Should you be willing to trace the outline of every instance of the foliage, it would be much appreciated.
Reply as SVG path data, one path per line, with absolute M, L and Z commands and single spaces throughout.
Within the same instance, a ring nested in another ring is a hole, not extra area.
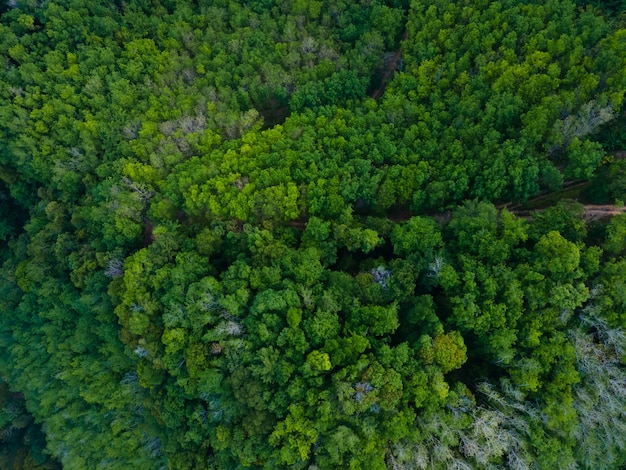
M 582 204 L 563 202 L 522 217 L 498 203 L 523 201 L 575 179 L 591 180 L 599 199 L 624 198 L 623 160 L 607 154 L 606 129 L 617 127 L 626 88 L 626 33 L 593 9 L 580 9 L 571 1 L 308 1 L 215 2 L 49 0 L 8 2 L 1 12 L 0 129 L 4 145 L 0 155 L 0 354 L 3 462 L 18 468 L 55 468 L 53 457 L 65 468 L 340 468 L 619 468 L 626 463 L 624 429 L 624 329 L 626 325 L 624 218 L 589 227 Z
M 3 468 L 48 470 L 59 468 L 58 463 L 45 454 L 45 437 L 39 426 L 34 424 L 32 416 L 26 411 L 23 399 L 19 394 L 11 393 L 5 381 L 0 381 L 0 463 Z

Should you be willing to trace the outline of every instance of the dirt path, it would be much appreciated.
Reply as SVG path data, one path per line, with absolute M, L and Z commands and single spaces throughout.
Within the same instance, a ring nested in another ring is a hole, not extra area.
M 622 207 L 613 205 L 585 205 L 585 220 L 590 221 L 599 220 L 612 217 L 616 215 L 622 214 L 626 213 L 626 207 Z
M 395 72 L 399 63 L 402 58 L 403 53 L 402 48 L 399 48 L 385 66 L 383 74 L 381 78 L 381 82 L 379 87 L 371 92 L 369 96 L 377 101 L 381 97 L 386 87 L 389 80 Z M 408 38 L 408 34 L 404 33 L 402 41 L 406 41 Z
M 626 207 L 622 207 L 613 205 L 595 205 L 589 204 L 584 206 L 584 219 L 588 222 L 596 221 L 610 218 L 617 215 L 626 213 Z M 536 209 L 534 210 L 512 210 L 511 212 L 518 217 L 528 219 L 532 218 L 534 213 L 539 212 L 545 209 Z
M 508 202 L 495 204 L 496 208 L 501 209 L 506 208 L 512 212 L 525 209 L 529 210 L 531 207 L 536 208 L 540 208 L 542 202 L 554 199 L 560 193 L 569 192 L 574 190 L 583 189 L 590 182 L 582 180 L 573 180 L 564 182 L 562 189 L 558 191 L 554 191 L 547 189 L 542 190 L 535 196 L 523 203 L 518 203 Z
M 381 79 L 381 83 L 378 89 L 374 90 L 369 96 L 375 100 L 378 100 L 382 95 L 384 91 L 389 80 L 394 73 L 396 69 L 398 64 L 402 57 L 402 51 L 400 48 L 394 55 L 385 68 L 383 75 Z

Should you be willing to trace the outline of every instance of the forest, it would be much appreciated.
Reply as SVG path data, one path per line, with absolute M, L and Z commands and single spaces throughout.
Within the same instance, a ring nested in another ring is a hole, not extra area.
M 350 469 L 381 470 L 428 469 L 622 469 L 626 461 L 626 0 L 5 0 L 0 11 L 0 468 L 38 470 Z

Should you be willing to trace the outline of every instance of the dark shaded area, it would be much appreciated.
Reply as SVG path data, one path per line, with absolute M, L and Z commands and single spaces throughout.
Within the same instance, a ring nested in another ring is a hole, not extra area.
M 24 397 L 19 393 L 14 393 L 9 390 L 8 385 L 4 380 L 0 380 L 0 468 L 8 470 L 30 469 L 35 470 L 60 470 L 62 466 L 45 452 L 46 441 L 40 425 L 34 423 L 33 418 L 25 408 Z
M 9 188 L 5 182 L 0 181 L 0 241 L 6 241 L 11 237 L 17 236 L 22 230 L 24 225 L 28 219 L 28 210 L 15 200 L 10 193 Z

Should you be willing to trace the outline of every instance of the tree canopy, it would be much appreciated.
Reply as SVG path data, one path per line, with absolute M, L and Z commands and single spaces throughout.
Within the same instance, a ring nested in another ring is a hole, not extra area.
M 621 2 L 438 0 L 273 1 L 9 0 L 0 10 L 0 348 L 0 466 L 29 469 L 233 469 L 620 468 L 626 464 L 626 215 L 591 221 L 590 203 L 608 206 L 612 215 L 623 211 L 626 71 L 626 32 Z

